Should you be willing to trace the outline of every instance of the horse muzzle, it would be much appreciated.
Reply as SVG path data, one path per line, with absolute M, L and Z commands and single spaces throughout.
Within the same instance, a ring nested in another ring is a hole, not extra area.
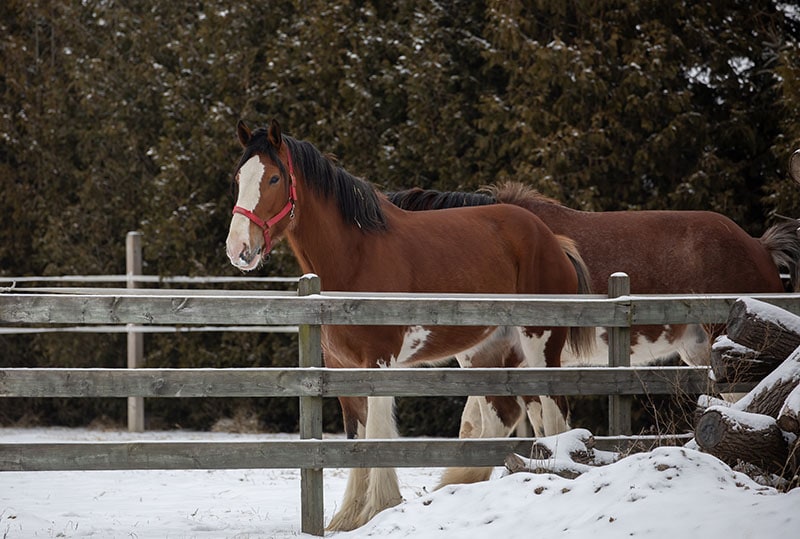
M 262 255 L 264 249 L 260 246 L 253 249 L 243 243 L 237 253 L 228 249 L 227 250 L 228 257 L 232 265 L 244 271 L 249 271 L 258 267 L 264 258 Z
M 249 226 L 250 222 L 240 216 L 235 216 L 226 243 L 226 253 L 232 265 L 243 271 L 250 271 L 258 267 L 266 254 L 265 245 L 258 241 L 259 238 L 250 234 Z

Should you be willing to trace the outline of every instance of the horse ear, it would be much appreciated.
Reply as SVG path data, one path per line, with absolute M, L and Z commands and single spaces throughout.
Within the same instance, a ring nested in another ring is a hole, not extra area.
M 246 125 L 243 120 L 239 120 L 237 126 L 237 134 L 241 145 L 246 148 L 250 141 L 252 137 L 252 133 L 250 129 Z
M 790 159 L 790 165 L 789 167 L 790 175 L 794 181 L 800 184 L 800 149 L 795 151 L 792 155 Z
M 268 132 L 268 139 L 270 143 L 276 150 L 280 149 L 282 142 L 282 137 L 281 128 L 276 119 L 272 119 Z

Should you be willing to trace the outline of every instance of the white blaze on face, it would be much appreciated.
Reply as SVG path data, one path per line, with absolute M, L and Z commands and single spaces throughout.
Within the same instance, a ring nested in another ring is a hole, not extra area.
M 235 205 L 254 212 L 260 198 L 260 188 L 265 169 L 258 156 L 253 156 L 240 169 L 238 173 L 239 180 L 238 197 Z M 234 265 L 240 265 L 238 258 L 244 247 L 252 247 L 250 235 L 250 220 L 242 214 L 234 214 L 231 221 L 228 238 L 226 242 L 227 254 Z

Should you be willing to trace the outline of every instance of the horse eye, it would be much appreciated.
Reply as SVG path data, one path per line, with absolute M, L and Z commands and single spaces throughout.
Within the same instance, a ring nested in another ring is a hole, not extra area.
M 269 183 L 271 184 L 275 184 L 280 180 L 279 176 L 275 175 L 276 176 L 272 176 Z

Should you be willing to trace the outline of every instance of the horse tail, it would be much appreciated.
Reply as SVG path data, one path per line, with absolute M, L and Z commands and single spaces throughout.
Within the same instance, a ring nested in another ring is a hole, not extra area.
M 556 235 L 559 244 L 576 271 L 578 282 L 578 294 L 592 294 L 593 292 L 590 277 L 589 269 L 579 252 L 575 241 L 563 235 Z M 588 357 L 592 352 L 595 345 L 595 328 L 591 327 L 569 327 L 567 342 L 571 350 L 577 357 Z
M 800 220 L 788 220 L 769 228 L 758 240 L 764 248 L 768 251 L 779 270 L 788 272 L 789 278 L 788 291 L 800 292 Z

